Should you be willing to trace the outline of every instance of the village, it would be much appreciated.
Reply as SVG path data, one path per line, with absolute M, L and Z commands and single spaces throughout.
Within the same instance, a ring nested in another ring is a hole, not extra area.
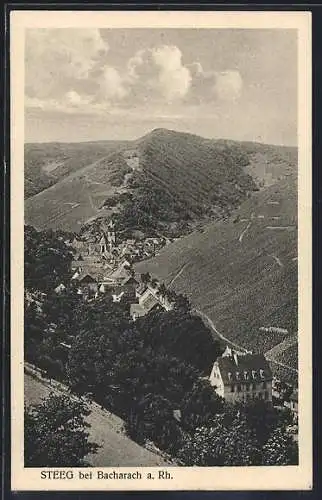
M 133 268 L 133 263 L 139 260 L 153 256 L 168 242 L 163 238 L 147 238 L 143 241 L 133 239 L 118 242 L 113 222 L 109 222 L 106 231 L 102 231 L 100 238 L 85 241 L 75 238 L 67 244 L 75 250 L 74 259 L 71 266 L 72 272 L 69 283 L 60 283 L 55 289 L 55 294 L 63 294 L 69 285 L 77 288 L 77 292 L 85 300 L 93 300 L 102 294 L 109 294 L 114 302 L 126 301 L 131 303 L 130 313 L 133 320 L 148 313 L 155 308 L 162 308 L 168 311 L 173 307 L 166 291 L 157 281 L 147 277 L 135 276 Z
M 63 295 L 70 285 L 75 288 L 84 301 L 92 301 L 103 295 L 108 295 L 114 303 L 125 302 L 130 305 L 130 314 L 133 322 L 154 310 L 170 311 L 174 308 L 174 302 L 173 293 L 147 273 L 146 275 L 138 275 L 134 272 L 133 263 L 142 258 L 142 254 L 147 257 L 155 254 L 165 244 L 164 240 L 156 238 L 148 238 L 143 241 L 129 240 L 119 242 L 117 236 L 113 222 L 110 222 L 99 238 L 88 241 L 82 241 L 76 238 L 68 243 L 75 251 L 74 259 L 71 266 L 72 272 L 69 283 L 61 283 L 55 289 L 56 295 Z M 225 352 L 214 362 L 210 375 L 205 377 L 219 396 L 231 403 L 246 403 L 252 400 L 261 400 L 269 403 L 278 408 L 287 407 L 293 415 L 295 440 L 297 433 L 298 411 L 298 389 L 280 380 L 273 376 L 270 364 L 263 354 L 241 352 L 226 346 Z M 70 348 L 69 344 L 63 347 Z

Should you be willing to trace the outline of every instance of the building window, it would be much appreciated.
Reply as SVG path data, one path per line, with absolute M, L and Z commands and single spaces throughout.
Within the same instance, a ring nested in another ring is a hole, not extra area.
M 241 392 L 241 386 L 239 383 L 237 386 L 237 392 Z
M 231 385 L 231 392 L 234 392 L 234 385 Z
M 263 395 L 260 391 L 258 394 L 259 399 L 263 399 Z

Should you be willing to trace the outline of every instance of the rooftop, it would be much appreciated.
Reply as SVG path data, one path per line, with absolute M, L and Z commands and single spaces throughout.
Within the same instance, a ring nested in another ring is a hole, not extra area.
M 229 384 L 233 382 L 237 382 L 268 381 L 272 380 L 272 372 L 269 364 L 263 354 L 250 354 L 240 355 L 236 354 L 231 356 L 226 356 L 218 358 L 218 364 L 224 384 Z

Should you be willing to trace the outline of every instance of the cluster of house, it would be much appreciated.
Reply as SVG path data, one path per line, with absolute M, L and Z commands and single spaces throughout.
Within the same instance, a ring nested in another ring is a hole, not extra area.
M 71 242 L 71 246 L 76 249 L 84 250 L 90 254 L 95 253 L 99 253 L 103 256 L 105 260 L 110 261 L 113 265 L 123 257 L 125 257 L 133 262 L 153 257 L 165 246 L 169 244 L 173 241 L 165 236 L 153 237 L 145 237 L 144 233 L 138 230 L 132 232 L 132 238 L 125 239 L 116 233 L 114 221 L 110 220 L 106 227 L 102 229 L 101 235 L 97 240 L 93 236 L 93 240 L 84 242 L 76 238 Z
M 109 293 L 113 302 L 120 302 L 126 300 L 130 305 L 130 313 L 133 321 L 157 309 L 170 310 L 175 306 L 156 281 L 144 281 L 139 277 L 135 276 L 132 265 L 140 245 L 150 245 L 151 252 L 155 252 L 158 245 L 165 245 L 158 240 L 149 238 L 138 244 L 136 240 L 127 240 L 117 245 L 113 223 L 110 223 L 107 229 L 97 241 L 84 242 L 76 239 L 71 243 L 76 252 L 72 267 L 71 283 L 77 287 L 78 293 L 86 300 L 97 297 L 101 294 Z M 230 403 L 245 402 L 257 399 L 276 404 L 281 404 L 289 408 L 292 412 L 295 420 L 297 420 L 298 408 L 298 392 L 296 388 L 285 401 L 278 388 L 278 381 L 273 377 L 270 365 L 263 354 L 245 353 L 233 350 L 227 346 L 222 356 L 217 359 L 212 368 L 209 380 L 217 394 Z M 56 293 L 61 293 L 67 288 L 62 284 L 55 289 Z
M 281 394 L 277 388 L 278 384 L 272 373 L 270 365 L 263 354 L 253 354 L 236 351 L 227 346 L 222 356 L 217 359 L 212 368 L 209 380 L 218 395 L 222 397 L 227 401 L 231 403 L 238 403 L 247 402 L 253 400 L 262 400 L 266 402 L 272 403 L 274 398 L 274 404 L 279 403 L 291 410 L 295 421 L 297 421 L 298 411 L 298 390 L 294 389 L 288 399 L 283 402 Z
M 125 300 L 130 304 L 130 313 L 133 321 L 155 309 L 163 309 L 168 311 L 174 307 L 167 296 L 160 291 L 157 281 L 143 283 L 139 277 L 135 276 L 132 267 L 134 255 L 124 252 L 124 244 L 116 245 L 116 238 L 113 225 L 110 223 L 107 231 L 102 233 L 97 242 L 93 241 L 84 242 L 76 239 L 70 244 L 77 251 L 72 264 L 72 275 L 70 281 L 73 286 L 77 288 L 77 292 L 86 300 L 96 299 L 100 294 L 109 294 L 114 302 Z M 55 288 L 56 294 L 62 294 L 68 287 L 62 283 Z M 150 238 L 144 242 L 150 245 Z M 155 250 L 156 242 L 151 244 Z

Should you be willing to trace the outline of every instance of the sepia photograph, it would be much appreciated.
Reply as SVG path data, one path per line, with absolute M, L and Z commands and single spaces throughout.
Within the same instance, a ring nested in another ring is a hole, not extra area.
M 267 23 L 201 26 L 166 22 L 153 25 L 109 24 L 110 13 L 103 22 L 64 24 L 58 22 L 26 23 L 16 42 L 23 66 L 16 93 L 20 100 L 20 132 L 18 180 L 22 201 L 12 197 L 12 210 L 21 202 L 20 241 L 15 271 L 20 272 L 19 327 L 12 335 L 19 343 L 21 393 L 12 404 L 21 412 L 19 464 L 26 474 L 38 471 L 38 479 L 47 490 L 49 480 L 88 480 L 84 488 L 94 488 L 91 479 L 101 483 L 99 487 L 135 482 L 154 479 L 154 489 L 185 489 L 179 471 L 211 474 L 211 467 L 231 478 L 230 469 L 241 473 L 248 468 L 282 476 L 285 470 L 298 470 L 304 452 L 310 469 L 310 323 L 303 320 L 311 279 L 302 260 L 310 254 L 309 143 L 300 146 L 309 126 L 301 116 L 307 66 L 302 67 L 300 31 L 285 19 L 285 27 Z M 304 484 L 310 489 L 310 475 L 306 474 Z

